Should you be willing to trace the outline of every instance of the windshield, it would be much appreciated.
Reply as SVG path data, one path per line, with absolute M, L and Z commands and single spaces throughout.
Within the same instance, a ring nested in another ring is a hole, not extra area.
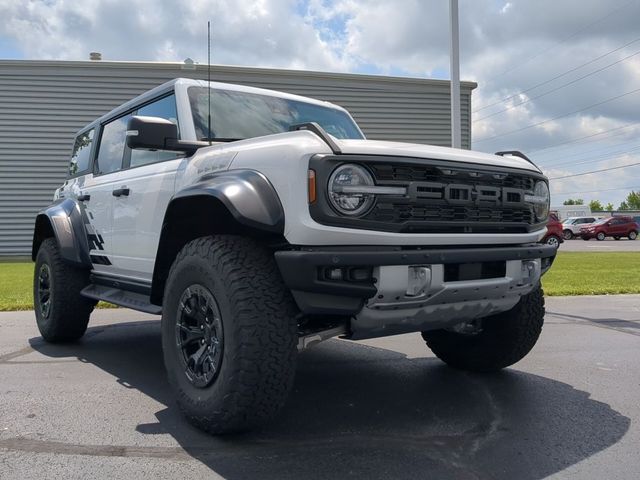
M 572 224 L 578 219 L 574 218 L 570 218 L 564 221 L 564 223 L 568 225 Z
M 211 89 L 211 140 L 221 139 L 228 140 L 245 139 L 289 131 L 289 126 L 309 122 L 316 122 L 330 134 L 339 139 L 363 139 L 362 135 L 349 115 L 340 110 L 304 102 L 264 95 L 236 91 Z M 189 87 L 188 92 L 196 133 L 198 140 L 208 140 L 208 89 L 204 87 Z

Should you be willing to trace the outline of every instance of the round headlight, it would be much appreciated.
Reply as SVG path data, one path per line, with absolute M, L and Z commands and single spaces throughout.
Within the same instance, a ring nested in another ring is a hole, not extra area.
M 550 203 L 550 194 L 549 189 L 545 181 L 540 181 L 535 184 L 533 197 L 534 211 L 536 217 L 538 221 L 545 221 L 549 215 Z
M 374 180 L 370 173 L 364 168 L 360 166 L 352 164 L 347 164 L 337 167 L 329 178 L 328 187 L 328 195 L 332 206 L 341 214 L 351 216 L 363 215 L 372 205 L 374 201 L 374 195 L 371 193 L 366 193 L 366 186 L 374 186 Z

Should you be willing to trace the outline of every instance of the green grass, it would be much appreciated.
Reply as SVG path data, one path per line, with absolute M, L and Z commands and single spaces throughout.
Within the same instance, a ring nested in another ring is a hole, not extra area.
M 634 252 L 559 252 L 552 268 L 543 278 L 543 286 L 546 295 L 553 296 L 576 295 L 595 295 L 640 293 L 640 253 Z M 29 310 L 33 308 L 32 293 L 33 262 L 0 262 L 0 311 Z M 101 302 L 98 307 L 108 307 L 112 305 Z
M 579 295 L 632 294 L 640 294 L 640 252 L 564 252 L 560 251 L 551 269 L 543 278 L 543 286 L 545 295 L 554 296 Z
M 0 262 L 0 311 L 32 310 L 33 308 L 32 288 L 34 263 L 30 262 Z M 98 308 L 106 308 L 113 307 L 113 305 L 102 302 L 98 304 Z

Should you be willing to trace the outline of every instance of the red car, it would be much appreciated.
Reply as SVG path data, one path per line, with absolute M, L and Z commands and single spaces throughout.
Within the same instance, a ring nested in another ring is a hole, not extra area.
M 631 240 L 635 240 L 640 229 L 640 225 L 636 223 L 633 217 L 627 216 L 615 216 L 602 219 L 580 230 L 580 235 L 583 240 L 588 240 L 595 237 L 597 240 L 602 241 L 608 236 L 618 240 L 622 237 L 627 237 Z
M 545 243 L 549 245 L 555 246 L 557 249 L 561 243 L 563 243 L 563 231 L 562 222 L 560 222 L 556 214 L 550 213 L 547 225 L 547 232 L 543 238 L 539 243 Z

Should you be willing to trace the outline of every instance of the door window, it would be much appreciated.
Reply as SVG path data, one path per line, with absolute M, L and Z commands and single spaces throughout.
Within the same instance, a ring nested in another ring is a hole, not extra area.
M 175 95 L 172 94 L 140 108 L 135 115 L 157 117 L 162 118 L 170 121 L 178 125 Z M 174 159 L 178 157 L 177 152 L 140 150 L 131 150 L 130 167 L 134 167 L 147 164 Z
M 128 122 L 132 115 L 130 114 L 111 121 L 103 126 L 97 159 L 97 166 L 96 173 L 101 174 L 107 174 L 122 169 L 125 150 L 125 135 Z

